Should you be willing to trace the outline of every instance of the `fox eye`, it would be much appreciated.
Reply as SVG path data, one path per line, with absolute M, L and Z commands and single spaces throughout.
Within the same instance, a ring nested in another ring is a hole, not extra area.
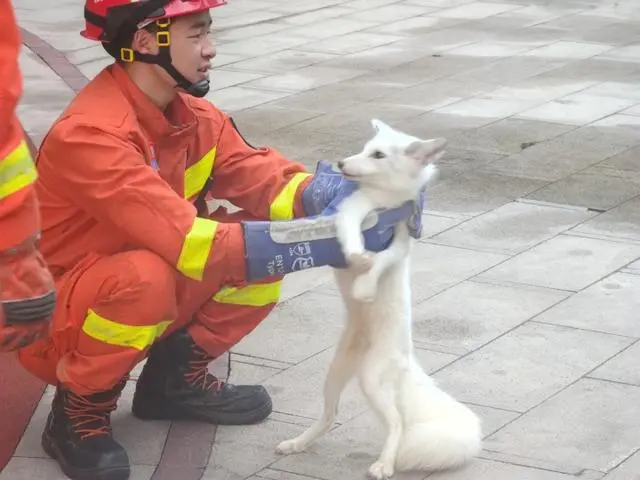
M 374 150 L 376 151 L 372 152 L 371 156 L 376 159 L 381 159 L 385 157 L 385 154 L 382 152 L 378 150 Z

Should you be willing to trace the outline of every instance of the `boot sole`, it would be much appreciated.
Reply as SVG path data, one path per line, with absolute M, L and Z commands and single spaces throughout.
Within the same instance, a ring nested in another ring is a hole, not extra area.
M 113 467 L 109 469 L 103 469 L 99 470 L 91 469 L 78 469 L 68 464 L 50 436 L 44 432 L 42 436 L 41 446 L 48 456 L 57 461 L 64 474 L 72 480 L 128 480 L 130 477 L 130 467 Z
M 172 406 L 161 409 L 153 409 L 147 408 L 143 411 L 134 407 L 132 410 L 133 415 L 138 418 L 144 420 L 171 420 L 194 421 L 201 421 L 218 425 L 247 425 L 259 423 L 267 418 L 272 413 L 272 402 L 270 401 L 253 410 L 240 413 L 217 413 L 214 415 L 207 415 L 190 412 L 175 406 Z

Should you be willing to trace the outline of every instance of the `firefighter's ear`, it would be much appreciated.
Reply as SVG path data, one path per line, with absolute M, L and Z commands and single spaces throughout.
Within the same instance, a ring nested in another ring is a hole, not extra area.
M 151 32 L 145 28 L 143 28 L 136 31 L 133 37 L 131 48 L 135 51 L 144 54 L 154 55 L 158 54 L 159 49 L 156 40 L 155 34 Z

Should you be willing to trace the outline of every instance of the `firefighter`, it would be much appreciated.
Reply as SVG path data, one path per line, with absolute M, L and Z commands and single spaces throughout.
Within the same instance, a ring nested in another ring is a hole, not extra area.
M 0 0 L 0 91 L 0 352 L 12 352 L 31 343 L 47 334 L 50 316 L 54 308 L 56 299 L 54 281 L 37 248 L 40 225 L 38 206 L 34 185 L 37 174 L 24 132 L 15 112 L 16 107 L 22 94 L 22 79 L 19 66 L 20 37 L 13 9 L 10 0 Z
M 128 453 L 111 435 L 110 416 L 134 365 L 147 358 L 133 396 L 133 414 L 141 419 L 190 420 L 239 425 L 263 421 L 273 409 L 270 397 L 262 386 L 227 384 L 209 373 L 206 366 L 241 340 L 269 314 L 277 303 L 283 276 L 294 271 L 326 265 L 341 267 L 346 264 L 332 232 L 334 207 L 356 187 L 322 162 L 313 174 L 271 148 L 254 148 L 243 140 L 230 117 L 203 98 L 209 90 L 208 71 L 216 50 L 210 38 L 211 8 L 221 6 L 225 0 L 101 0 L 86 1 L 83 37 L 100 42 L 116 61 L 96 76 L 74 99 L 45 136 L 37 158 L 38 187 L 43 223 L 41 249 L 56 280 L 59 304 L 54 313 L 50 337 L 21 350 L 18 358 L 29 371 L 57 388 L 42 437 L 43 448 L 71 479 L 127 479 L 130 471 Z M 375 213 L 363 232 L 368 249 L 379 252 L 389 244 L 394 223 L 409 221 L 419 232 L 420 199 L 393 210 Z M 242 210 L 233 214 L 208 208 L 210 199 L 226 199 Z

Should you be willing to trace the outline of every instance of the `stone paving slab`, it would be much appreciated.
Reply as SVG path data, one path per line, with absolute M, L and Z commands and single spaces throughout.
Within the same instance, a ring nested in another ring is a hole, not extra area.
M 254 145 L 270 145 L 311 167 L 320 157 L 331 161 L 360 149 L 371 134 L 370 119 L 375 116 L 420 137 L 445 136 L 451 144 L 424 211 L 425 235 L 415 246 L 412 267 L 415 343 L 420 361 L 441 385 L 469 404 L 483 418 L 486 446 L 479 459 L 457 472 L 401 474 L 400 480 L 638 480 L 640 469 L 638 348 L 640 331 L 637 315 L 640 266 L 640 97 L 637 86 L 640 69 L 640 6 L 635 0 L 513 0 L 491 1 L 449 0 L 236 0 L 214 11 L 218 43 L 209 99 L 232 114 L 244 136 Z M 263 382 L 274 396 L 275 413 L 265 424 L 247 427 L 220 427 L 135 420 L 130 413 L 132 380 L 114 417 L 116 436 L 128 448 L 134 464 L 133 479 L 292 480 L 351 480 L 361 477 L 380 451 L 385 434 L 353 384 L 346 391 L 334 430 L 306 452 L 289 458 L 274 455 L 275 445 L 307 427 L 320 413 L 322 381 L 342 327 L 343 311 L 329 268 L 288 276 L 280 304 L 271 317 L 233 349 L 231 379 L 237 382 Z M 22 0 L 16 6 L 21 26 L 58 50 L 89 79 L 111 61 L 100 47 L 81 38 L 83 0 L 61 0 L 52 5 Z M 18 113 L 36 144 L 73 95 L 70 84 L 57 76 L 27 47 L 20 56 L 25 76 L 25 94 Z M 52 393 L 48 389 L 0 479 L 64 478 L 38 443 Z M 224 361 L 211 367 L 226 374 Z

